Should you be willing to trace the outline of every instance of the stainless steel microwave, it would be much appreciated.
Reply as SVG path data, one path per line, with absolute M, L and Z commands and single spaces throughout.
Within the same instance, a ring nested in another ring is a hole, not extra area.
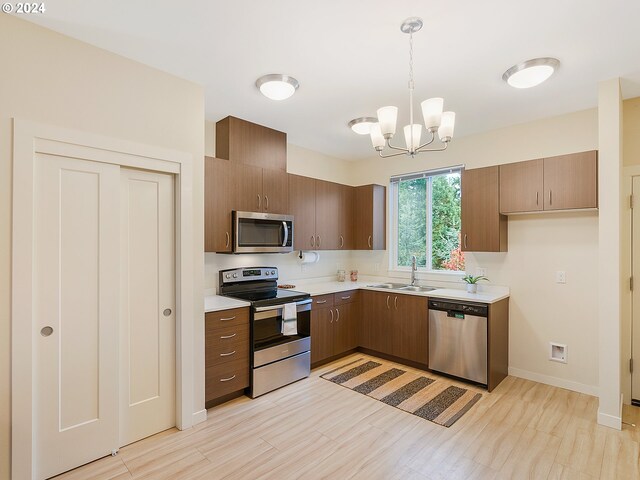
M 267 213 L 238 211 L 233 210 L 233 253 L 288 253 L 293 251 L 293 239 L 294 231 L 293 216 Z

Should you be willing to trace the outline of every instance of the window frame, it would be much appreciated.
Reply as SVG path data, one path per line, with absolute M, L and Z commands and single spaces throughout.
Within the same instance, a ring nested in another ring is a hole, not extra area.
M 391 177 L 389 181 L 388 195 L 389 215 L 390 222 L 388 222 L 389 256 L 389 272 L 407 273 L 412 271 L 410 266 L 401 266 L 397 264 L 398 256 L 398 225 L 399 195 L 398 188 L 401 181 L 413 178 L 427 178 L 427 208 L 426 214 L 427 218 L 427 245 L 428 247 L 426 264 L 430 266 L 432 263 L 433 237 L 432 239 L 433 213 L 433 209 L 431 206 L 431 202 L 433 191 L 432 182 L 432 178 L 439 175 L 451 174 L 457 171 L 461 176 L 464 169 L 464 165 L 458 165 L 450 167 L 441 168 L 399 175 Z M 429 267 L 422 267 L 418 266 L 417 272 L 428 274 L 459 277 L 464 276 L 465 271 L 447 270 L 436 270 Z

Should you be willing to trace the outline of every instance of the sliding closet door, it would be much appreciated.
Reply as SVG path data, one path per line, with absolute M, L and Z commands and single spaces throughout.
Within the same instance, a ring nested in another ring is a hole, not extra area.
M 106 455 L 118 447 L 118 363 L 119 229 L 120 170 L 118 166 L 62 157 L 40 155 L 35 158 L 34 231 L 34 389 L 34 453 L 36 478 L 47 478 Z
M 153 434 L 175 426 L 175 256 L 174 227 L 174 183 L 171 175 L 134 170 L 121 169 L 120 282 L 120 445 L 123 446 Z

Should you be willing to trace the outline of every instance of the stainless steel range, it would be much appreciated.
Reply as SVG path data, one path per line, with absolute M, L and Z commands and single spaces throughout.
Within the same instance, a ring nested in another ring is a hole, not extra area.
M 253 398 L 308 376 L 310 372 L 310 314 L 312 301 L 308 293 L 286 290 L 277 288 L 278 269 L 274 267 L 254 267 L 219 271 L 220 294 L 251 302 L 250 330 L 251 354 L 250 396 Z

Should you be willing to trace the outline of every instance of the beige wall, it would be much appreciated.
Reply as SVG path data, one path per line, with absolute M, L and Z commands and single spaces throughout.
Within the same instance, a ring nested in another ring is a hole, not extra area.
M 10 233 L 12 186 L 12 118 L 20 118 L 193 153 L 194 163 L 194 204 L 193 219 L 195 244 L 194 317 L 196 333 L 202 330 L 203 317 L 202 292 L 203 239 L 202 184 L 202 162 L 204 139 L 202 120 L 204 116 L 203 89 L 197 85 L 7 15 L 0 15 L 0 64 L 3 70 L 0 79 L 0 478 L 9 478 L 10 440 Z M 203 408 L 204 359 L 194 358 L 196 368 L 196 399 L 202 399 L 194 407 L 194 411 Z M 202 351 L 203 338 L 196 338 L 195 351 Z
M 514 374 L 579 390 L 597 393 L 598 367 L 597 282 L 592 280 L 596 274 L 598 265 L 598 212 L 565 213 L 511 216 L 509 220 L 509 251 L 505 253 L 467 253 L 467 270 L 475 274 L 478 267 L 484 267 L 493 284 L 510 286 L 512 294 L 510 304 L 510 368 Z M 598 114 L 596 108 L 544 120 L 509 127 L 477 135 L 456 139 L 447 152 L 424 154 L 414 159 L 401 157 L 385 160 L 375 157 L 354 163 L 351 173 L 351 184 L 376 183 L 387 185 L 391 175 L 459 164 L 472 168 L 595 149 L 598 144 Z M 357 267 L 364 273 L 386 273 L 389 263 L 386 253 L 357 252 Z M 548 361 L 548 350 L 550 340 L 568 344 L 568 361 L 567 365 Z M 566 270 L 567 283 L 562 285 L 554 283 L 556 270 Z M 424 280 L 441 280 L 460 281 L 455 276 L 421 275 Z M 389 272 L 393 276 L 405 277 L 407 273 Z
M 640 165 L 640 96 L 632 99 L 628 99 L 623 102 L 623 154 L 625 166 Z

